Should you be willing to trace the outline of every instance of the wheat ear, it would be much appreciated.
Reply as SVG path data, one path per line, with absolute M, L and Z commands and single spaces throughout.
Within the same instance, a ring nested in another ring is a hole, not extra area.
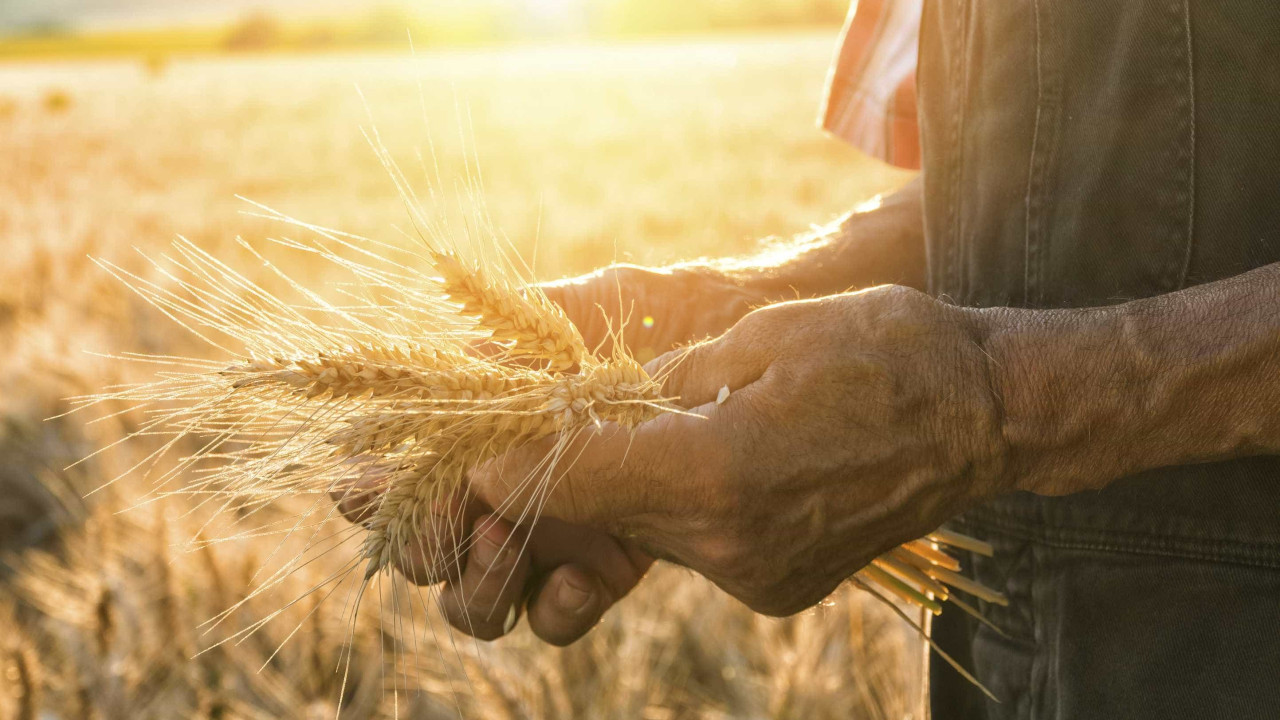
M 536 499 L 550 489 L 568 442 L 605 422 L 633 428 L 677 407 L 666 402 L 659 383 L 621 348 L 608 357 L 595 356 L 565 313 L 506 263 L 467 255 L 439 234 L 412 251 L 304 225 L 322 236 L 316 243 L 285 241 L 283 247 L 322 259 L 346 277 L 332 288 L 333 301 L 267 265 L 296 300 L 284 300 L 186 241 L 175 242 L 176 256 L 162 271 L 168 286 L 103 263 L 150 303 L 227 354 L 216 360 L 133 355 L 128 358 L 162 366 L 157 380 L 80 399 L 81 407 L 101 402 L 132 404 L 152 412 L 139 434 L 169 436 L 160 451 L 140 467 L 156 467 L 164 453 L 186 451 L 156 482 L 161 488 L 173 483 L 249 523 L 276 501 L 291 502 L 292 516 L 247 529 L 246 533 L 304 537 L 304 550 L 267 576 L 251 598 L 322 554 L 357 543 L 355 558 L 313 592 L 354 577 L 361 592 L 380 571 L 399 564 L 433 523 L 455 521 L 435 514 L 441 503 L 460 489 L 470 468 L 539 439 L 556 438 L 544 463 L 519 485 Z M 956 573 L 960 566 L 947 547 L 989 553 L 990 546 L 956 533 L 939 533 L 895 549 L 859 572 L 854 581 L 937 613 L 946 599 L 976 614 L 952 595 L 954 589 L 999 604 L 1004 597 Z M 363 484 L 376 486 L 362 526 L 328 530 L 334 509 L 325 499 Z M 476 354 L 479 341 L 499 345 L 497 354 Z
M 561 309 L 539 292 L 523 292 L 491 277 L 480 266 L 469 266 L 451 253 L 432 252 L 433 263 L 443 277 L 443 287 L 449 299 L 461 305 L 461 314 L 476 317 L 479 325 L 489 331 L 493 340 L 507 348 L 512 356 L 544 362 L 548 370 L 563 372 L 587 362 L 592 357 L 578 330 Z

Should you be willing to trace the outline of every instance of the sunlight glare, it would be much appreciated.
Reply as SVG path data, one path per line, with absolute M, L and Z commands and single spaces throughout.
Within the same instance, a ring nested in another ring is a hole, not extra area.
M 564 22 L 581 18 L 585 10 L 583 0 L 513 0 L 526 7 L 530 15 L 548 21 Z

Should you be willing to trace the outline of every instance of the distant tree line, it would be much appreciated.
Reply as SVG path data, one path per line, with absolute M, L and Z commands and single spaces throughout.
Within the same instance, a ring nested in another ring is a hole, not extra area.
M 587 0 L 595 18 L 596 30 L 608 33 L 647 33 L 748 28 L 762 28 L 804 25 L 829 25 L 841 22 L 850 7 L 850 0 L 609 0 L 594 3 Z
M 631 36 L 739 29 L 763 29 L 802 26 L 828 26 L 841 23 L 849 6 L 848 0 L 583 0 L 583 12 L 560 24 L 508 0 L 475 0 L 471 3 L 433 7 L 429 4 L 379 6 L 359 16 L 324 20 L 293 20 L 260 11 L 247 16 L 232 25 L 224 37 L 223 48 L 234 51 L 252 51 L 401 44 L 410 36 L 419 45 L 489 42 L 550 35 Z

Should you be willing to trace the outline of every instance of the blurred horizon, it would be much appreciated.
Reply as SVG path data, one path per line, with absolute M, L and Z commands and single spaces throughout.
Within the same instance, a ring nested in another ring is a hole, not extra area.
M 802 27 L 834 27 L 840 25 L 850 4 L 845 0 L 429 0 L 227 0 L 215 4 L 196 0 L 11 0 L 0 6 L 0 57 L 102 56 L 157 53 L 298 52 L 372 48 L 409 50 L 409 37 L 416 47 L 504 44 L 512 42 L 677 35 Z
M 269 11 L 222 3 L 230 21 L 186 10 L 149 16 L 136 4 L 56 0 L 75 22 L 1 47 L 0 111 L 0 344 L 0 672 L 0 718 L 134 720 L 288 718 L 402 718 L 899 720 L 919 716 L 924 646 L 894 609 L 848 583 L 812 610 L 790 618 L 761 617 L 705 579 L 678 567 L 660 566 L 584 639 L 564 649 L 542 644 L 524 622 L 498 643 L 463 642 L 438 613 L 431 591 L 372 592 L 359 616 L 344 593 L 309 592 L 358 559 L 355 546 L 322 554 L 261 593 L 263 582 L 312 535 L 357 537 L 343 520 L 310 523 L 291 542 L 240 525 L 236 511 L 211 516 L 205 468 L 184 472 L 149 428 L 155 408 L 106 404 L 68 415 L 78 398 L 173 373 L 168 363 L 124 362 L 125 357 L 228 359 L 94 263 L 106 260 L 180 303 L 188 297 L 165 259 L 178 236 L 278 297 L 298 297 L 283 273 L 358 318 L 361 291 L 338 263 L 291 250 L 291 240 L 324 239 L 266 217 L 241 197 L 305 221 L 384 243 L 412 245 L 414 211 L 446 221 L 443 231 L 489 238 L 525 261 L 536 279 L 571 277 L 620 261 L 656 267 L 703 258 L 754 256 L 787 237 L 821 227 L 913 176 L 867 157 L 813 125 L 838 31 L 834 23 L 803 29 L 797 4 L 771 19 L 743 13 L 772 5 L 628 0 L 472 5 L 448 27 L 439 1 L 430 20 L 360 3 L 331 21 L 282 0 Z M 293 526 L 322 496 L 301 495 L 255 506 L 232 503 L 275 527 Z M 405 174 L 391 173 L 365 139 L 371 130 Z M 193 435 L 172 448 L 185 455 L 208 442 Z M 418 194 L 407 208 L 397 175 Z M 473 10 L 500 7 L 496 26 Z M 407 56 L 406 27 L 424 52 Z M 696 297 L 681 297 L 683 312 L 699 313 Z

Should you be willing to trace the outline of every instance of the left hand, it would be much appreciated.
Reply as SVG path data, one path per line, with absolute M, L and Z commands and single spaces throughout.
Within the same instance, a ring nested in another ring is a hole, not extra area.
M 902 542 L 922 536 L 982 498 L 1013 488 L 1004 469 L 1005 453 L 998 402 L 990 385 L 991 362 L 976 341 L 978 316 L 903 287 L 885 286 L 857 293 L 774 305 L 752 312 L 720 338 L 657 359 L 649 368 L 674 367 L 666 379 L 666 394 L 678 396 L 690 415 L 667 414 L 632 431 L 610 426 L 564 454 L 571 459 L 541 508 L 542 518 L 601 531 L 701 573 L 757 611 L 773 615 L 791 614 L 814 604 L 871 559 Z M 517 450 L 472 473 L 471 491 L 510 518 L 518 518 L 531 499 L 511 495 L 547 455 L 549 440 Z M 724 385 L 732 392 L 722 405 L 715 400 Z
M 902 542 L 922 536 L 981 499 L 1010 489 L 998 402 L 990 385 L 991 361 L 976 342 L 977 316 L 901 286 L 884 286 L 857 293 L 772 305 L 750 313 L 720 338 L 668 354 L 649 364 L 650 372 L 665 373 L 665 394 L 677 397 L 689 414 L 666 414 L 630 432 L 614 425 L 578 440 L 532 527 L 515 525 L 532 498 L 512 492 L 545 459 L 551 439 L 522 448 L 473 471 L 466 501 L 445 512 L 467 518 L 454 535 L 420 538 L 432 557 L 450 557 L 472 528 L 481 538 L 462 561 L 425 563 L 410 554 L 402 571 L 416 583 L 446 581 L 441 602 L 449 622 L 466 633 L 489 640 L 510 630 L 509 620 L 527 606 L 534 633 L 556 645 L 574 641 L 594 625 L 604 611 L 637 583 L 655 556 L 695 569 L 758 612 L 789 615 L 814 604 L 871 559 Z M 342 505 L 349 518 L 364 500 L 352 493 Z M 724 385 L 732 392 L 722 405 L 715 401 Z
M 678 346 L 720 335 L 756 305 L 765 303 L 763 295 L 712 268 L 690 265 L 667 268 L 651 268 L 621 264 L 603 268 L 586 275 L 546 283 L 540 286 L 548 297 L 562 307 L 581 333 L 589 348 L 600 346 L 601 356 L 612 354 L 608 329 L 620 329 L 623 342 L 632 356 L 643 363 Z
M 440 595 L 443 614 L 455 628 L 481 639 L 494 639 L 510 629 L 510 620 L 526 610 L 531 628 L 542 640 L 559 645 L 569 644 L 589 630 L 606 610 L 637 584 L 654 560 L 634 543 L 594 528 L 546 517 L 522 528 L 494 514 L 493 506 L 463 491 L 432 511 L 441 520 L 425 528 L 436 535 L 408 545 L 397 557 L 399 569 L 410 580 L 419 584 L 445 583 Z M 694 265 L 660 269 L 617 264 L 583 276 L 542 285 L 544 292 L 562 307 L 581 332 L 589 348 L 603 345 L 601 352 L 610 353 L 608 328 L 623 328 L 623 340 L 635 356 L 652 358 L 676 345 L 721 333 L 762 299 L 726 275 Z M 333 496 L 344 516 L 353 523 L 364 522 L 375 506 L 371 495 L 379 491 L 379 479 L 367 477 L 353 487 L 334 488 Z M 469 547 L 465 559 L 458 561 L 455 548 Z

